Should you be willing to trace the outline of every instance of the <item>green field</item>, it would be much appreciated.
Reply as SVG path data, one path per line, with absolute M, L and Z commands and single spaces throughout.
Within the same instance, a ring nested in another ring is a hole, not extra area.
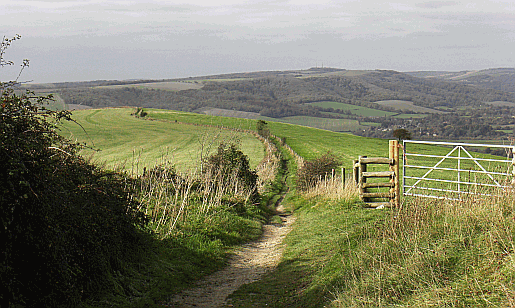
M 352 114 L 360 116 L 373 117 L 377 117 L 392 116 L 398 113 L 369 108 L 356 105 L 349 104 L 337 102 L 326 101 L 326 102 L 309 103 L 309 105 L 325 108 L 329 108 L 338 109 L 344 111 L 349 110 Z
M 172 161 L 180 171 L 197 167 L 199 162 L 202 144 L 207 148 L 210 142 L 215 142 L 210 150 L 215 150 L 219 142 L 241 142 L 241 147 L 249 157 L 252 166 L 255 167 L 264 157 L 263 144 L 252 135 L 207 127 L 202 127 L 171 122 L 149 121 L 132 116 L 134 108 L 119 108 L 115 109 L 96 109 L 82 110 L 73 112 L 73 117 L 84 129 L 74 123 L 66 123 L 61 131 L 62 135 L 81 142 L 85 142 L 89 147 L 101 150 L 97 152 L 90 149 L 83 150 L 83 156 L 93 155 L 94 161 L 105 162 L 110 169 L 124 164 L 124 170 L 130 170 L 140 173 L 144 167 L 149 168 L 166 161 Z
M 286 138 L 286 141 L 298 154 L 307 159 L 311 159 L 317 157 L 330 151 L 343 159 L 344 166 L 349 168 L 352 164 L 352 160 L 357 158 L 359 155 L 378 156 L 388 156 L 388 140 L 361 137 L 346 133 L 341 133 L 304 126 L 268 121 L 268 126 L 272 134 Z M 202 115 L 191 113 L 164 110 L 148 109 L 149 117 L 163 120 L 214 125 L 223 125 L 229 127 L 255 130 L 257 120 Z
M 443 111 L 441 111 L 434 109 L 424 107 L 415 105 L 412 102 L 399 100 L 383 100 L 385 101 L 380 101 L 374 102 L 380 105 L 393 108 L 401 111 L 403 110 L 407 110 L 415 112 L 424 113 L 443 113 Z
M 211 137 L 219 134 L 218 140 L 230 140 L 240 138 L 245 152 L 250 158 L 253 167 L 263 158 L 263 149 L 261 143 L 251 135 L 232 132 L 215 128 L 188 125 L 180 123 L 189 123 L 213 126 L 222 126 L 240 129 L 255 130 L 257 120 L 212 116 L 166 110 L 148 109 L 148 117 L 158 119 L 162 121 L 148 121 L 136 118 L 130 115 L 134 110 L 129 108 L 74 111 L 74 118 L 85 128 L 86 133 L 76 124 L 68 123 L 63 131 L 63 135 L 70 136 L 102 151 L 83 150 L 85 155 L 94 154 L 94 158 L 101 161 L 107 161 L 112 168 L 117 162 L 125 162 L 127 169 L 131 169 L 134 161 L 139 162 L 139 170 L 144 166 L 149 167 L 166 159 L 179 163 L 179 167 L 183 169 L 195 167 L 199 157 L 201 139 L 206 136 Z M 353 160 L 359 156 L 380 157 L 388 157 L 388 140 L 361 137 L 346 133 L 341 133 L 304 126 L 268 121 L 268 126 L 271 132 L 279 137 L 284 137 L 287 143 L 300 155 L 306 159 L 312 159 L 330 151 L 342 159 L 343 167 L 351 168 Z M 448 148 L 409 144 L 411 151 L 422 154 L 431 152 L 436 155 L 446 155 Z
M 146 89 L 153 89 L 171 91 L 177 91 L 195 89 L 199 89 L 203 87 L 202 83 L 186 82 L 152 82 L 148 83 L 128 84 L 124 85 L 100 86 L 96 88 L 110 88 L 114 89 L 119 88 L 125 88 L 130 87 Z
M 418 114 L 402 113 L 404 114 L 399 114 L 392 117 L 397 118 L 408 119 L 413 118 L 423 118 L 428 116 L 428 114 Z
M 47 100 L 44 105 L 47 108 L 51 110 L 64 110 L 68 109 L 67 105 L 60 95 L 56 93 L 50 92 L 41 92 L 39 91 L 35 94 L 43 96 L 49 95 L 53 95 L 53 100 Z
M 232 295 L 236 307 L 248 307 L 246 303 L 259 304 L 273 303 L 273 307 L 318 307 L 321 302 L 327 303 L 336 297 L 340 297 L 343 303 L 357 299 L 345 292 L 346 288 L 354 287 L 365 294 L 372 293 L 374 288 L 361 288 L 353 284 L 342 286 L 343 282 L 363 279 L 355 273 L 374 273 L 383 264 L 375 261 L 376 245 L 393 245 L 384 251 L 398 257 L 391 264 L 392 268 L 402 265 L 395 274 L 401 274 L 414 265 L 409 256 L 420 256 L 420 250 L 439 241 L 437 230 L 445 233 L 454 216 L 450 215 L 442 226 L 438 225 L 427 234 L 433 235 L 427 241 L 415 242 L 420 238 L 407 238 L 406 243 L 416 243 L 413 247 L 405 246 L 397 247 L 396 242 L 382 233 L 396 227 L 395 212 L 362 209 L 358 200 L 327 202 L 322 199 L 303 200 L 299 192 L 292 190 L 289 196 L 282 201 L 294 210 L 298 218 L 295 228 L 285 240 L 286 248 L 282 263 L 257 283 L 245 285 Z M 176 161 L 184 165 L 198 157 L 193 157 L 198 151 L 198 136 L 212 136 L 221 130 L 215 128 L 182 124 L 187 123 L 210 125 L 220 125 L 235 128 L 255 130 L 257 120 L 212 116 L 166 110 L 146 109 L 149 118 L 157 119 L 152 121 L 131 117 L 132 108 L 119 108 L 78 111 L 74 113 L 75 117 L 85 128 L 89 134 L 87 138 L 80 129 L 68 123 L 67 127 L 77 135 L 82 135 L 81 140 L 92 140 L 96 147 L 104 149 L 99 155 L 111 162 L 131 159 L 135 150 L 148 155 L 158 154 L 152 159 L 147 159 L 147 163 L 162 159 L 163 148 L 175 146 Z M 268 126 L 272 134 L 284 138 L 287 144 L 307 160 L 330 151 L 342 158 L 344 167 L 350 169 L 354 159 L 361 155 L 372 157 L 388 157 L 388 140 L 367 138 L 308 127 L 269 121 Z M 409 152 L 419 154 L 445 155 L 451 149 L 426 145 L 408 144 Z M 243 137 L 242 146 L 245 153 L 253 153 L 255 163 L 263 152 L 262 145 L 252 136 L 247 134 L 248 140 Z M 416 222 L 424 216 L 416 216 L 425 208 L 433 208 L 425 206 L 412 214 L 408 211 L 404 214 L 414 219 L 406 224 L 406 230 L 419 226 Z M 410 157 L 409 164 L 431 165 L 430 158 Z M 457 243 L 458 249 L 464 249 L 462 235 L 452 237 L 454 232 L 446 232 L 451 238 L 450 243 Z M 414 278 L 429 265 L 425 263 L 412 270 Z M 452 174 L 442 175 L 443 171 L 435 171 L 430 177 L 452 178 Z M 440 166 L 450 168 L 456 167 L 456 160 L 448 160 Z M 460 168 L 476 170 L 472 162 L 463 162 Z M 406 294 L 422 289 L 421 285 L 406 287 Z M 364 265 L 358 261 L 366 257 L 370 262 Z M 471 181 L 468 174 L 462 174 L 462 180 Z M 399 287 L 408 277 L 398 278 Z M 461 256 L 461 250 L 455 250 L 452 256 Z M 426 218 L 424 226 L 435 220 Z M 434 279 L 434 272 L 429 272 L 427 277 Z M 408 255 L 403 252 L 408 250 L 416 252 Z M 429 262 L 437 270 L 440 265 Z M 453 264 L 451 259 L 448 267 L 454 270 Z M 382 281 L 387 278 L 377 277 L 376 281 Z M 420 175 L 424 170 L 417 170 L 415 174 Z M 403 230 L 405 236 L 412 234 Z M 398 260 L 406 263 L 394 263 Z M 356 261 L 356 265 L 348 264 Z
M 361 128 L 359 121 L 350 119 L 339 119 L 325 118 L 305 116 L 294 116 L 290 117 L 278 118 L 261 117 L 259 118 L 266 121 L 292 124 L 305 126 L 338 132 L 349 132 L 357 130 Z
M 515 107 L 515 103 L 511 102 L 499 101 L 496 101 L 492 102 L 487 102 L 488 105 L 504 107 Z
M 323 102 L 310 103 L 308 104 L 324 108 L 331 108 L 338 109 L 344 111 L 348 110 L 352 114 L 357 116 L 370 117 L 384 117 L 407 118 L 422 118 L 428 116 L 428 114 L 423 114 L 401 113 L 386 111 L 355 105 L 337 102 Z M 418 106 L 407 104 L 392 103 L 388 103 L 384 104 L 385 100 L 384 102 L 377 102 L 381 105 L 394 107 L 398 105 L 400 110 L 410 110 L 418 112 L 425 112 L 428 110 L 418 108 Z M 432 113 L 436 111 L 431 109 Z M 393 102 L 392 100 L 387 102 Z

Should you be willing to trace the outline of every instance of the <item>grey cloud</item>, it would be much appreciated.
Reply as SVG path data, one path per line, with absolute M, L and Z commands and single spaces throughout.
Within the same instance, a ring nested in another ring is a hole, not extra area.
M 405 32 L 406 30 L 407 29 L 401 28 L 395 28 L 389 27 L 388 30 L 395 32 Z
M 453 1 L 428 1 L 430 2 L 426 2 L 415 4 L 416 7 L 430 9 L 438 9 L 447 6 L 453 6 L 458 4 L 457 2 Z
M 455 24 L 466 24 L 464 25 L 480 24 L 486 27 L 505 27 L 513 29 L 515 26 L 515 15 L 511 14 L 503 13 L 490 13 L 478 12 L 476 13 L 446 13 L 424 14 L 420 14 L 419 16 L 426 19 L 438 21 L 442 21 L 449 22 Z

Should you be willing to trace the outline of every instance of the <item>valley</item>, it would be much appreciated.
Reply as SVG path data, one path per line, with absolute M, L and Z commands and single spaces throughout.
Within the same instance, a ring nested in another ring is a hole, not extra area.
M 165 80 L 99 81 L 36 85 L 26 85 L 40 94 L 53 93 L 56 98 L 53 108 L 95 108 L 131 106 L 185 111 L 211 115 L 258 119 L 309 126 L 337 132 L 349 132 L 357 135 L 384 138 L 390 138 L 393 130 L 400 128 L 408 129 L 415 138 L 422 139 L 486 139 L 507 140 L 512 138 L 515 121 L 510 117 L 515 107 L 515 95 L 510 86 L 510 75 L 515 73 L 508 69 L 496 69 L 474 72 L 433 72 L 355 71 L 327 68 L 312 68 L 307 70 L 240 73 Z M 480 115 L 473 123 L 478 126 L 471 129 L 464 119 L 475 115 Z M 443 130 L 434 125 L 452 121 L 453 126 Z M 473 82 L 479 78 L 485 82 Z

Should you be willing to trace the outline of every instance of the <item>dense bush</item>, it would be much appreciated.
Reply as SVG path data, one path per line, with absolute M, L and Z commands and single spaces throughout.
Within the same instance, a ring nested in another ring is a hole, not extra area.
M 137 204 L 131 200 L 129 192 L 125 190 L 124 179 L 115 174 L 105 172 L 87 163 L 77 155 L 78 145 L 69 143 L 58 135 L 56 123 L 70 116 L 68 112 L 53 112 L 40 107 L 45 98 L 33 98 L 30 93 L 17 96 L 12 89 L 4 88 L 0 99 L 0 252 L 0 278 L 2 307 L 19 305 L 30 307 L 44 307 L 75 306 L 83 299 L 111 289 L 109 275 L 121 268 L 141 245 L 143 232 L 137 231 L 145 226 L 145 217 L 137 211 Z
M 316 185 L 320 180 L 331 174 L 333 170 L 337 168 L 341 163 L 338 158 L 334 155 L 328 152 L 320 157 L 309 161 L 306 161 L 302 167 L 297 171 L 297 188 L 301 190 L 305 190 Z
M 215 178 L 222 183 L 227 183 L 232 182 L 231 185 L 237 185 L 237 190 L 244 189 L 250 192 L 254 198 L 258 197 L 257 186 L 257 182 L 258 176 L 255 171 L 250 169 L 249 158 L 234 144 L 229 144 L 221 143 L 218 148 L 216 153 L 210 156 L 203 165 L 205 165 L 204 172 L 210 175 L 211 178 Z

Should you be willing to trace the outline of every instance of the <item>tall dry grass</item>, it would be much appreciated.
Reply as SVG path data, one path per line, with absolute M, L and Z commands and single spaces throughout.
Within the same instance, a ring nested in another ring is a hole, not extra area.
M 314 186 L 309 187 L 303 194 L 307 198 L 322 197 L 330 199 L 338 200 L 347 199 L 353 199 L 358 197 L 359 192 L 356 186 L 352 181 L 348 179 L 343 183 L 341 177 L 335 176 L 326 177 L 319 179 Z
M 172 166 L 161 166 L 148 171 L 135 182 L 139 186 L 134 189 L 139 192 L 139 199 L 142 205 L 142 209 L 150 220 L 150 227 L 162 238 L 166 238 L 180 231 L 180 226 L 201 220 L 207 223 L 212 218 L 213 214 L 233 208 L 233 210 L 240 211 L 252 202 L 253 190 L 245 187 L 235 172 L 228 176 L 221 173 L 221 171 L 211 173 L 195 174 L 178 173 Z
M 256 135 L 265 146 L 265 156 L 256 169 L 258 178 L 256 187 L 246 187 L 235 170 L 229 175 L 222 174 L 222 170 L 202 170 L 204 163 L 199 164 L 199 169 L 190 170 L 186 172 L 180 172 L 175 169 L 173 162 L 173 153 L 168 151 L 162 155 L 154 168 L 150 169 L 141 166 L 142 150 L 134 150 L 132 160 L 121 162 L 113 168 L 116 172 L 127 175 L 127 184 L 131 190 L 137 192 L 137 197 L 141 204 L 139 210 L 145 213 L 150 220 L 149 227 L 161 238 L 167 238 L 180 231 L 181 226 L 200 221 L 206 224 L 214 217 L 213 213 L 218 213 L 228 210 L 235 210 L 242 213 L 245 207 L 252 206 L 259 206 L 251 198 L 256 188 L 261 194 L 268 184 L 275 180 L 280 161 L 277 147 L 269 140 Z M 226 138 L 219 138 L 219 134 L 215 136 L 200 135 L 199 140 L 200 148 L 197 159 L 204 160 L 212 154 L 214 148 L 221 143 L 239 143 L 236 132 Z
M 341 265 L 345 270 L 342 278 L 344 287 L 337 294 L 333 306 L 340 307 L 515 307 L 515 195 L 511 192 L 500 192 L 498 197 L 474 196 L 466 196 L 460 201 L 437 200 L 414 198 L 406 199 L 401 207 L 386 213 L 385 219 L 360 230 L 360 234 L 348 235 L 344 245 L 344 250 Z
M 278 170 L 280 166 L 280 162 L 279 151 L 274 143 L 271 142 L 270 139 L 257 135 L 255 136 L 264 144 L 266 153 L 264 158 L 256 168 L 256 172 L 258 176 L 257 186 L 259 193 L 262 193 L 266 187 L 266 185 L 273 182 L 277 174 Z

